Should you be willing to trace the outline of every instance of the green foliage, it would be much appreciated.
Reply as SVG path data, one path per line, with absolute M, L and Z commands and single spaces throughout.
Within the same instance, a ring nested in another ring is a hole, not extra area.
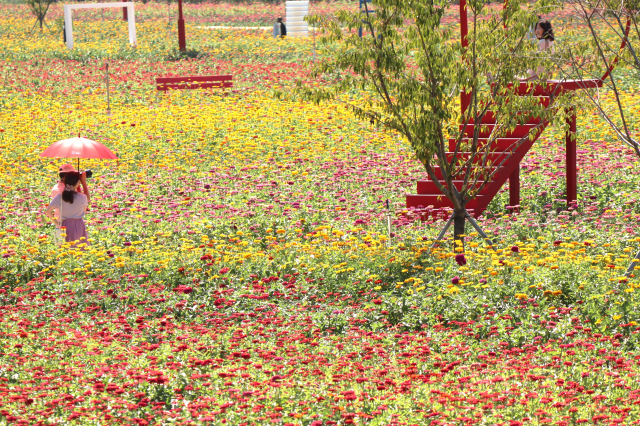
M 537 15 L 552 10 L 551 1 L 543 0 L 527 7 L 524 1 L 509 2 L 505 9 L 490 9 L 483 0 L 468 2 L 469 21 L 468 44 L 452 40 L 452 30 L 442 25 L 448 1 L 443 0 L 420 2 L 397 0 L 378 0 L 373 3 L 374 14 L 368 14 L 364 21 L 361 14 L 341 11 L 335 17 L 311 16 L 308 21 L 319 26 L 321 35 L 319 42 L 329 54 L 326 59 L 318 63 L 312 76 L 333 82 L 329 87 L 308 86 L 300 81 L 297 92 L 316 102 L 335 100 L 347 103 L 359 118 L 378 123 L 401 134 L 407 141 L 440 191 L 451 200 L 456 211 L 464 210 L 465 205 L 490 182 L 498 166 L 508 159 L 504 156 L 493 165 L 490 153 L 496 150 L 494 141 L 531 116 L 553 121 L 555 110 L 543 107 L 534 96 L 518 96 L 511 88 L 520 81 L 516 78 L 539 65 L 545 65 L 550 61 L 544 54 L 535 52 L 535 46 L 524 41 L 529 30 L 537 20 Z M 480 133 L 477 127 L 471 137 L 465 136 L 465 124 L 481 122 L 488 113 L 496 115 L 497 125 L 487 144 L 479 143 Z M 354 90 L 365 91 L 365 100 L 355 103 L 345 100 L 343 94 Z M 450 137 L 456 140 L 455 152 L 470 152 L 464 160 L 448 155 Z M 469 108 L 460 113 L 460 91 L 471 94 Z M 458 191 L 453 184 L 453 179 L 464 179 L 464 186 Z M 359 37 L 356 30 L 363 24 L 365 37 Z M 513 145 L 513 151 L 528 139 L 529 135 Z M 438 166 L 444 178 L 438 180 L 434 171 Z M 472 173 L 472 163 L 479 172 Z M 555 106 L 563 102 L 557 98 Z
M 55 2 L 55 0 L 26 0 L 26 3 L 29 7 L 32 13 L 36 18 L 39 25 L 41 31 L 43 30 L 43 26 L 45 23 L 45 18 L 47 14 L 51 4 Z
M 187 48 L 185 51 L 181 51 L 177 48 L 173 48 L 166 56 L 166 60 L 171 61 L 176 61 L 192 59 L 199 59 L 206 58 L 207 54 L 196 49 L 191 49 Z
M 631 77 L 635 88 L 640 78 L 640 55 L 638 51 L 640 36 L 638 8 L 638 1 L 624 2 L 617 0 L 607 0 L 600 2 L 589 0 L 578 0 L 568 4 L 573 17 L 588 29 L 588 36 L 565 48 L 567 52 L 564 56 L 570 58 L 562 68 L 563 77 L 573 79 L 600 79 L 605 76 L 603 83 L 612 93 L 616 101 L 607 106 L 600 98 L 599 93 L 584 90 L 583 94 L 597 109 L 599 114 L 614 132 L 621 143 L 632 149 L 636 155 L 640 158 L 640 142 L 637 136 L 637 127 L 632 124 L 633 119 L 626 111 L 628 99 L 622 95 L 625 77 Z

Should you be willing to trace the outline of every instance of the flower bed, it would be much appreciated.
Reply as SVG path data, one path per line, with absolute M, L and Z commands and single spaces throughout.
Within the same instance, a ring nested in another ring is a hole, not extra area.
M 0 223 L 0 419 L 11 424 L 328 424 L 632 424 L 638 420 L 638 278 L 621 276 L 639 246 L 638 159 L 619 146 L 592 110 L 579 112 L 579 203 L 568 209 L 564 200 L 563 129 L 549 129 L 521 165 L 522 213 L 505 215 L 506 191 L 493 202 L 480 224 L 500 240 L 494 251 L 470 233 L 464 255 L 448 241 L 432 252 L 429 247 L 443 223 L 420 222 L 415 211 L 404 210 L 404 196 L 424 174 L 404 142 L 395 135 L 357 121 L 340 105 L 315 106 L 292 99 L 274 101 L 272 89 L 286 90 L 296 79 L 305 78 L 311 48 L 308 40 L 275 40 L 259 32 L 189 29 L 208 56 L 186 61 L 165 61 L 170 49 L 166 30 L 156 22 L 141 23 L 138 51 L 108 40 L 110 27 L 89 20 L 78 36 L 78 50 L 68 53 L 57 38 L 26 41 L 28 20 L 2 20 L 0 26 L 15 25 L 16 38 L 1 39 L 0 84 Z M 78 134 L 104 142 L 120 156 L 117 162 L 82 160 L 81 167 L 94 169 L 88 226 L 92 247 L 82 254 L 52 244 L 52 229 L 43 216 L 60 160 L 42 159 L 37 154 L 55 141 Z M 233 73 L 235 90 L 178 92 L 160 95 L 154 89 L 155 76 Z M 112 115 L 106 115 L 104 58 L 110 58 Z M 392 215 L 391 235 L 387 234 L 386 214 Z

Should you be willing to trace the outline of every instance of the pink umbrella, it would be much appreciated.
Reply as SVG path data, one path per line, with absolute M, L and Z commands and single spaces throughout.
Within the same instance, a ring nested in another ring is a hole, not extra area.
M 41 157 L 72 158 L 78 158 L 78 169 L 79 171 L 80 159 L 81 158 L 117 159 L 116 154 L 100 143 L 89 139 L 83 138 L 81 136 L 59 141 L 53 144 L 40 154 Z

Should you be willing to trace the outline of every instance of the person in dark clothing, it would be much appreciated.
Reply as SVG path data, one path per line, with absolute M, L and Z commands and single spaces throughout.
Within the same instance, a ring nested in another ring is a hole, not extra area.
M 275 38 L 279 37 L 284 38 L 286 35 L 286 27 L 284 23 L 283 24 L 282 19 L 283 18 L 279 17 L 274 25 L 273 32 L 273 37 Z

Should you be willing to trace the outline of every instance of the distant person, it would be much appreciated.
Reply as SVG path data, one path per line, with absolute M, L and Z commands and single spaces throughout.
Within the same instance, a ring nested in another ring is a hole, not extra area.
M 50 203 L 45 213 L 48 218 L 53 221 L 57 228 L 66 227 L 66 242 L 79 242 L 89 245 L 87 230 L 84 222 L 84 218 L 88 204 L 88 196 L 78 191 L 84 177 L 79 172 L 66 172 L 64 179 L 64 189 L 61 194 L 57 194 Z M 58 208 L 59 214 L 57 220 L 54 216 L 54 209 Z
M 540 19 L 536 25 L 535 30 L 535 35 L 538 41 L 538 51 L 542 52 L 551 49 L 553 52 L 554 48 L 553 46 L 555 39 L 553 32 L 552 26 L 549 20 Z M 529 77 L 520 80 L 523 81 L 529 81 L 543 79 L 542 76 L 547 73 L 545 69 L 542 65 L 538 65 L 535 70 L 529 70 Z
M 282 21 L 282 19 L 283 18 L 279 17 L 274 25 L 273 30 L 273 37 L 275 38 L 279 38 L 277 37 L 284 38 L 287 34 L 285 25 Z

